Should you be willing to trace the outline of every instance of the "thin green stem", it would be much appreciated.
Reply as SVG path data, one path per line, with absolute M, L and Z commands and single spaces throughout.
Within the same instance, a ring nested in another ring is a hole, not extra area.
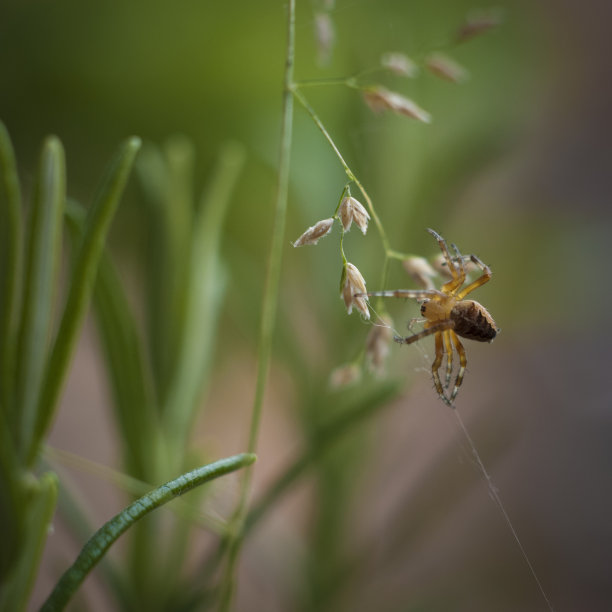
M 361 192 L 366 202 L 369 211 L 379 233 L 385 253 L 390 250 L 390 244 L 382 223 L 375 209 L 372 201 L 369 195 L 359 180 L 348 165 L 329 133 L 316 113 L 302 94 L 294 87 L 292 92 L 296 98 L 308 113 L 318 128 L 329 143 L 344 169 L 350 180 L 355 183 Z
M 394 252 L 390 247 L 390 243 L 382 223 L 375 209 L 371 198 L 359 180 L 348 165 L 329 133 L 316 113 L 302 94 L 294 87 L 293 93 L 312 119 L 332 148 L 344 169 L 349 179 L 357 185 L 365 200 L 371 216 L 377 228 L 383 246 L 384 254 L 385 252 L 381 275 L 381 286 L 385 286 L 388 271 L 389 253 Z M 379 301 L 382 309 L 382 300 Z
M 292 141 L 293 107 L 293 84 L 295 49 L 295 0 L 289 0 L 287 20 L 287 36 L 280 149 L 274 224 L 260 329 L 256 386 L 253 404 L 248 446 L 248 451 L 252 453 L 256 451 L 260 427 L 264 393 L 268 377 L 278 300 L 288 198 L 291 147 Z M 252 469 L 247 469 L 242 480 L 240 499 L 230 527 L 229 536 L 228 559 L 221 585 L 221 594 L 220 609 L 225 611 L 231 608 L 234 590 L 236 564 L 241 550 L 242 540 L 240 536 L 246 515 L 248 495 L 252 478 Z
M 294 89 L 311 87 L 330 86 L 338 85 L 345 86 L 353 86 L 354 84 L 352 76 L 348 78 L 344 77 L 335 77 L 337 78 L 319 79 L 311 79 L 307 80 L 299 81 L 293 84 Z

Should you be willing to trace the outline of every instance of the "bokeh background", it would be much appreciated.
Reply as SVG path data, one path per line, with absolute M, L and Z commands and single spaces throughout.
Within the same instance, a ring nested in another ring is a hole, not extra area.
M 374 116 L 355 91 L 338 86 L 305 92 L 374 201 L 394 248 L 428 257 L 437 251 L 425 227 L 433 227 L 466 252 L 475 252 L 493 268 L 493 280 L 473 296 L 487 306 L 503 331 L 492 345 L 468 345 L 469 369 L 457 403 L 540 580 L 556 610 L 609 610 L 612 605 L 612 486 L 612 396 L 609 383 L 611 290 L 607 248 L 610 242 L 612 59 L 608 28 L 612 7 L 606 0 L 495 3 L 504 20 L 501 27 L 448 52 L 471 72 L 469 81 L 457 86 L 423 73 L 417 80 L 382 79 L 432 113 L 434 122 L 425 126 L 397 116 Z M 221 145 L 229 140 L 244 144 L 248 156 L 225 223 L 222 251 L 228 283 L 218 332 L 214 375 L 191 441 L 213 458 L 245 449 L 254 386 L 257 331 L 271 231 L 279 130 L 286 8 L 283 2 L 145 1 L 55 2 L 3 0 L 0 10 L 0 115 L 14 140 L 24 191 L 29 192 L 41 141 L 50 132 L 58 135 L 66 147 L 69 195 L 87 203 L 103 167 L 118 142 L 132 133 L 159 147 L 178 134 L 189 139 L 196 154 L 194 189 L 203 189 Z M 392 347 L 386 376 L 402 383 L 395 400 L 344 438 L 283 497 L 246 541 L 236 607 L 246 610 L 544 610 L 546 605 L 482 478 L 452 414 L 437 398 L 430 380 L 431 340 L 418 347 Z M 300 107 L 296 108 L 289 214 L 276 340 L 253 492 L 255 500 L 294 459 L 315 425 L 344 400 L 326 389 L 330 371 L 358 355 L 370 327 L 355 314 L 348 317 L 337 294 L 341 267 L 336 233 L 313 248 L 293 249 L 289 243 L 311 224 L 332 214 L 345 181 L 342 167 Z M 338 0 L 329 11 L 336 32 L 331 61 L 319 66 L 313 26 L 325 3 L 298 2 L 296 78 L 342 77 L 376 65 L 382 52 L 399 51 L 416 56 L 445 39 L 475 6 L 466 0 Z M 50 444 L 121 470 L 119 446 L 95 327 L 87 322 Z M 142 191 L 133 179 L 113 227 L 110 248 L 138 312 L 147 240 Z M 124 506 L 124 493 L 77 462 L 63 475 L 75 481 L 96 526 Z M 32 608 L 39 604 L 80 545 L 58 516 L 38 581 Z M 355 230 L 345 240 L 346 255 L 363 273 L 371 290 L 378 289 L 382 251 L 373 226 L 365 238 Z M 93 576 L 79 605 L 98 610 L 115 609 L 103 580 Z M 227 515 L 236 497 L 237 478 L 230 478 L 217 492 L 215 511 Z M 415 313 L 408 303 L 389 304 L 397 330 Z M 390 288 L 412 286 L 398 264 L 391 269 Z

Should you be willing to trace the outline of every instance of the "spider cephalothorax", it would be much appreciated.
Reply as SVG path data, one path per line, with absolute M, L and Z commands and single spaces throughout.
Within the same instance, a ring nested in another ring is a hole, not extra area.
M 419 333 L 406 337 L 395 337 L 395 341 L 402 344 L 411 344 L 427 336 L 434 334 L 435 346 L 435 358 L 431 368 L 436 390 L 445 403 L 452 405 L 463 380 L 467 362 L 466 352 L 458 336 L 482 342 L 492 342 L 499 330 L 493 319 L 486 309 L 476 301 L 464 299 L 468 294 L 488 281 L 491 277 L 490 268 L 474 255 L 465 256 L 460 254 L 457 248 L 453 245 L 455 256 L 451 256 L 445 240 L 433 230 L 429 229 L 439 245 L 452 278 L 439 289 L 401 290 L 370 292 L 366 296 L 413 298 L 421 301 L 421 309 L 422 319 L 413 320 L 411 324 L 418 322 L 424 324 L 424 329 Z M 482 272 L 481 276 L 462 288 L 466 278 L 465 262 L 473 262 Z M 453 358 L 455 350 L 459 358 L 459 365 L 452 391 L 448 397 L 443 390 L 449 388 L 453 367 Z M 445 385 L 442 385 L 439 372 L 444 358 L 446 358 Z

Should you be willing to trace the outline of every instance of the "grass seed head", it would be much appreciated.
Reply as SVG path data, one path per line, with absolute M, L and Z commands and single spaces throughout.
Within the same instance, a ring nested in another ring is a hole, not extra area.
M 381 112 L 385 110 L 389 110 L 398 114 L 413 118 L 425 123 L 431 123 L 431 115 L 409 99 L 396 92 L 390 91 L 383 87 L 377 86 L 365 90 L 363 94 L 366 104 L 375 112 Z
M 339 216 L 345 232 L 348 232 L 353 221 L 360 229 L 365 236 L 366 233 L 370 217 L 364 206 L 359 201 L 352 197 L 345 197 L 342 201 L 339 210 Z
M 291 244 L 295 247 L 298 247 L 306 245 L 316 245 L 319 239 L 328 234 L 332 229 L 334 218 L 328 218 L 318 222 L 313 226 L 308 228 L 296 241 Z
M 456 42 L 463 42 L 481 34 L 497 26 L 502 22 L 502 18 L 500 14 L 491 13 L 493 14 L 476 15 L 468 18 L 464 25 L 457 31 Z
M 437 272 L 429 263 L 425 258 L 417 256 L 413 256 L 406 259 L 402 262 L 403 267 L 410 277 L 422 287 L 426 289 L 430 289 L 434 288 L 433 278 L 437 276 Z
M 371 372 L 379 375 L 383 373 L 386 359 L 390 351 L 390 347 L 393 337 L 391 320 L 380 318 L 379 322 L 373 326 L 366 339 L 366 357 L 369 368 Z
M 361 379 L 361 368 L 355 364 L 345 364 L 333 370 L 330 375 L 329 384 L 332 389 L 341 389 L 357 382 Z
M 394 52 L 390 52 L 384 54 L 381 58 L 381 65 L 393 73 L 397 75 L 411 78 L 416 76 L 418 73 L 418 66 L 407 56 L 401 53 Z
M 365 281 L 357 267 L 350 263 L 346 263 L 343 272 L 343 278 L 341 296 L 345 303 L 348 314 L 351 314 L 354 305 L 366 319 L 370 319 L 370 314 L 366 298 L 364 297 L 355 297 L 355 294 L 367 292 Z
M 460 83 L 466 81 L 469 75 L 468 71 L 462 66 L 452 59 L 445 55 L 438 53 L 434 53 L 427 57 L 424 64 L 431 73 L 440 78 L 455 83 Z

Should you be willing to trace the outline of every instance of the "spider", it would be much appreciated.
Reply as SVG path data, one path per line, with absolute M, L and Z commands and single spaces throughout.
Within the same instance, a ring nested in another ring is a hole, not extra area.
M 456 255 L 452 257 L 444 239 L 432 229 L 427 229 L 438 243 L 451 276 L 450 280 L 442 285 L 441 289 L 405 290 L 395 290 L 372 292 L 360 295 L 389 297 L 412 298 L 420 301 L 422 319 L 413 319 L 410 323 L 409 328 L 414 322 L 424 323 L 424 329 L 420 332 L 404 338 L 397 336 L 393 339 L 400 344 L 411 344 L 433 334 L 435 341 L 435 358 L 432 365 L 433 380 L 437 393 L 447 405 L 452 406 L 463 380 L 467 362 L 466 351 L 458 337 L 484 342 L 491 342 L 500 330 L 487 310 L 476 301 L 463 299 L 470 293 L 490 280 L 492 274 L 490 268 L 474 255 L 463 256 L 455 245 L 451 245 Z M 482 271 L 482 275 L 462 289 L 466 278 L 465 263 L 471 261 Z M 449 388 L 453 367 L 453 348 L 459 356 L 459 366 L 451 393 L 448 397 L 444 390 Z M 444 388 L 440 378 L 440 370 L 444 357 L 446 361 L 445 382 Z

